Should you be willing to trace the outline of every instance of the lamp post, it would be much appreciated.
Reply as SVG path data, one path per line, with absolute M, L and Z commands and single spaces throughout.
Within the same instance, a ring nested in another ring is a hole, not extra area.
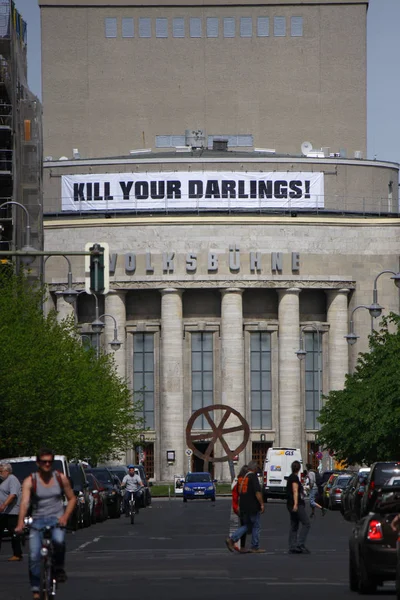
M 110 344 L 111 348 L 115 351 L 119 349 L 122 343 L 118 340 L 118 336 L 116 319 L 110 314 L 104 314 L 98 317 L 98 303 L 97 296 L 92 293 L 96 299 L 96 316 L 95 321 L 91 322 L 93 332 L 97 334 L 97 357 L 99 357 L 100 351 L 99 336 L 103 329 L 105 324 L 101 319 L 105 317 L 108 317 L 112 319 L 114 323 L 114 337 Z
M 72 288 L 72 271 L 71 262 L 66 255 L 60 255 L 65 258 L 68 264 L 67 285 L 67 289 L 61 292 L 62 295 L 65 301 L 70 304 L 73 304 L 80 292 Z M 45 258 L 44 263 L 44 268 L 48 259 L 52 257 L 51 255 Z M 43 274 L 43 280 L 44 278 L 44 272 Z
M 303 326 L 300 330 L 299 341 L 299 350 L 296 351 L 296 354 L 301 362 L 306 356 L 307 352 L 304 348 L 304 343 L 303 332 L 310 328 L 317 332 L 317 363 L 318 383 L 317 381 L 318 389 L 318 412 L 321 407 L 321 375 L 320 352 L 320 330 L 317 325 L 313 324 L 308 324 Z
M 26 217 L 25 242 L 25 245 L 21 249 L 22 251 L 27 252 L 34 252 L 37 250 L 31 244 L 31 232 L 30 219 L 29 214 L 25 206 L 18 202 L 14 201 L 7 201 L 0 205 L 0 209 L 7 205 L 15 205 L 23 209 L 25 213 Z M 21 262 L 26 266 L 30 265 L 34 261 L 36 257 L 34 256 L 24 256 L 26 257 L 21 256 Z

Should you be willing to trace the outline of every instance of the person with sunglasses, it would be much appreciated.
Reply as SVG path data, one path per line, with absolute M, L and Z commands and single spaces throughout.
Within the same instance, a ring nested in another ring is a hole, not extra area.
M 66 574 L 64 569 L 65 549 L 65 528 L 76 504 L 76 498 L 68 479 L 64 474 L 53 470 L 54 455 L 53 451 L 47 448 L 42 448 L 37 455 L 37 463 L 38 469 L 37 473 L 33 473 L 24 480 L 22 487 L 22 495 L 16 533 L 22 533 L 24 528 L 24 520 L 28 513 L 30 506 L 32 507 L 32 522 L 29 538 L 29 571 L 31 587 L 34 600 L 40 599 L 40 554 L 42 539 L 42 529 L 47 526 L 58 526 L 52 530 L 56 576 L 58 582 L 66 582 Z M 64 512 L 63 498 L 64 494 L 68 502 Z

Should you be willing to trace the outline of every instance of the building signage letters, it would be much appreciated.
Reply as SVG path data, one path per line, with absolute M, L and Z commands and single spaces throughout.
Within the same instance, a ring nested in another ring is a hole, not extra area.
M 229 253 L 225 254 L 215 251 L 209 251 L 207 255 L 203 257 L 195 252 L 189 252 L 182 256 L 177 257 L 176 253 L 172 251 L 162 253 L 161 257 L 158 261 L 160 274 L 174 274 L 177 268 L 184 268 L 187 274 L 194 274 L 200 271 L 205 271 L 209 274 L 217 274 L 222 267 L 227 265 L 231 273 L 236 274 L 243 271 L 243 263 L 248 264 L 251 275 L 264 273 L 281 274 L 284 270 L 284 254 L 280 252 L 273 252 L 269 255 L 258 251 L 252 251 L 248 253 L 241 252 L 238 244 L 231 244 L 229 248 Z M 114 274 L 119 264 L 123 261 L 125 273 L 132 276 L 137 273 L 151 275 L 156 274 L 155 259 L 156 255 L 146 251 L 145 255 L 128 252 L 121 256 L 110 251 L 110 260 L 109 264 L 110 274 Z M 300 252 L 292 252 L 290 256 L 290 267 L 288 262 L 286 270 L 290 269 L 292 273 L 300 273 Z M 200 269 L 200 262 L 205 266 Z M 141 268 L 138 267 L 139 257 Z
M 324 208 L 324 172 L 241 172 L 201 171 L 203 172 L 143 173 L 120 173 L 69 175 L 62 176 L 62 211 L 125 210 L 149 210 L 232 209 L 255 208 L 259 209 L 278 208 Z

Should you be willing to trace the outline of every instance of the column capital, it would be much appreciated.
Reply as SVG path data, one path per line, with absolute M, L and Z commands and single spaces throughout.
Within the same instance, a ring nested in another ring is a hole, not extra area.
M 346 295 L 350 293 L 350 289 L 348 288 L 338 288 L 340 289 L 335 289 L 325 290 L 327 295 L 330 296 L 335 296 L 339 294 L 343 294 Z
M 176 294 L 182 296 L 182 295 L 184 291 L 183 289 L 175 288 L 163 288 L 159 290 L 162 296 L 164 295 L 171 294 Z
M 242 295 L 244 290 L 243 289 L 243 288 L 233 287 L 231 287 L 227 288 L 219 289 L 222 296 L 229 293 L 236 293 Z
M 282 288 L 277 290 L 280 297 L 287 294 L 292 294 L 299 295 L 302 290 L 300 289 L 302 288 L 293 287 L 292 288 L 288 288 L 282 289 Z
M 128 290 L 122 289 L 110 289 L 108 293 L 108 294 L 105 295 L 105 297 L 110 296 L 117 295 L 122 296 L 122 297 L 126 295 Z

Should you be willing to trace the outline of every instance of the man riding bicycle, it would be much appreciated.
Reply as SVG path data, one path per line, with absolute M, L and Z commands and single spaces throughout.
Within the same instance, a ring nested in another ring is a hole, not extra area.
M 125 514 L 128 515 L 129 509 L 129 505 L 130 495 L 132 491 L 135 495 L 136 507 L 136 513 L 139 514 L 139 506 L 140 490 L 144 485 L 140 477 L 137 469 L 132 465 L 128 465 L 128 473 L 123 478 L 121 487 L 126 489 L 124 497 L 124 504 Z
M 34 600 L 38 600 L 40 596 L 40 575 L 41 549 L 43 533 L 43 528 L 47 526 L 55 527 L 52 531 L 52 538 L 54 550 L 54 561 L 55 573 L 57 582 L 66 582 L 66 574 L 64 570 L 65 548 L 65 530 L 68 520 L 76 505 L 76 497 L 71 488 L 68 478 L 63 474 L 53 470 L 54 454 L 52 450 L 44 448 L 39 451 L 37 458 L 38 473 L 33 473 L 24 480 L 22 488 L 22 495 L 18 522 L 15 532 L 22 533 L 24 529 L 24 520 L 28 513 L 30 505 L 32 506 L 32 524 L 29 537 L 29 571 L 31 587 Z M 63 495 L 69 500 L 64 512 Z

